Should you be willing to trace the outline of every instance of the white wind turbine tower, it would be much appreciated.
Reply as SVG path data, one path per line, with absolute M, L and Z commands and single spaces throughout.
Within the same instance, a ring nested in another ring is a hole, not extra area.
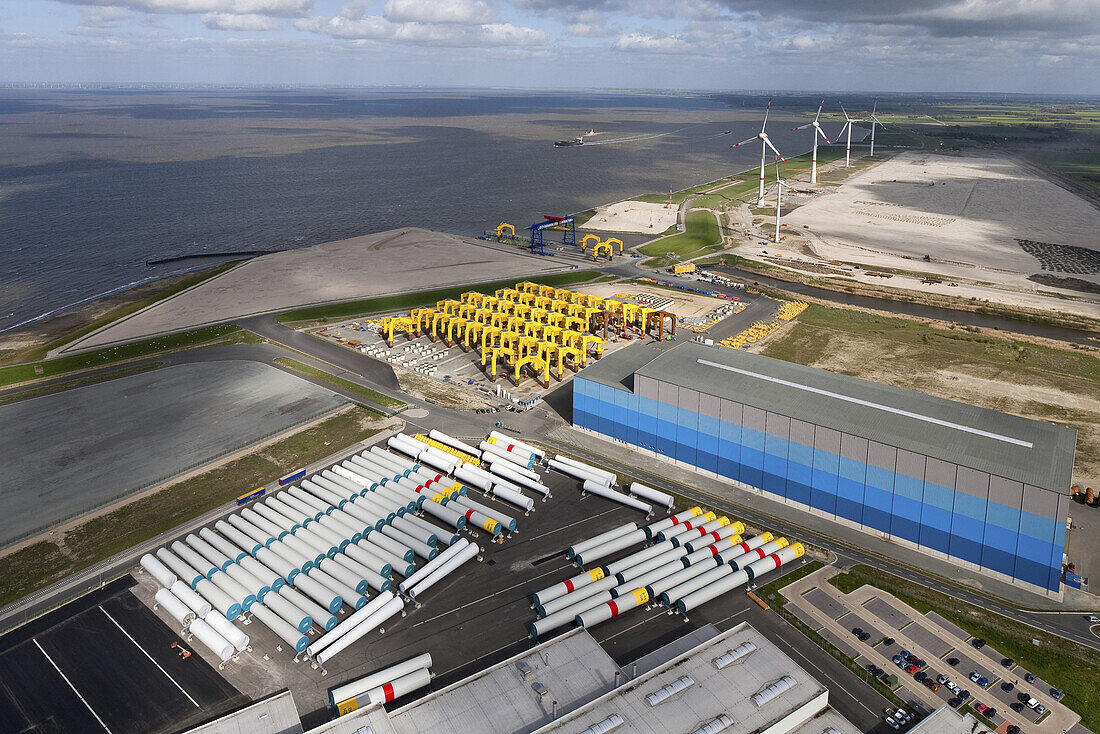
M 861 118 L 858 119 L 849 117 L 841 104 L 840 105 L 846 119 L 846 123 L 837 136 L 838 140 L 841 135 L 844 135 L 846 129 L 847 131 L 847 138 L 846 161 L 845 167 L 850 167 L 851 131 L 854 123 L 865 121 Z
M 824 103 L 823 99 L 813 121 L 804 125 L 793 128 L 796 132 L 810 127 L 814 127 L 814 136 L 812 158 L 812 163 L 810 183 L 817 184 L 817 157 L 818 135 L 825 139 L 827 144 L 831 144 L 827 136 L 819 124 L 819 118 Z
M 876 125 L 885 127 L 884 124 L 879 121 L 876 115 L 877 109 L 877 100 L 876 98 L 870 118 L 872 122 L 870 141 L 870 157 L 874 157 L 875 129 Z
M 780 241 L 781 197 L 783 188 L 792 189 L 780 178 L 778 162 L 778 159 L 775 164 L 776 168 L 776 179 L 775 183 L 776 191 L 776 216 L 774 241 L 777 245 Z
M 757 140 L 761 141 L 762 150 L 761 155 L 760 180 L 759 184 L 758 203 L 763 200 L 765 192 L 765 159 L 767 151 L 769 147 L 774 151 L 779 160 L 785 160 L 779 152 L 771 142 L 765 130 L 768 117 L 770 112 L 771 100 L 769 100 L 760 133 L 750 138 L 729 147 L 738 147 Z

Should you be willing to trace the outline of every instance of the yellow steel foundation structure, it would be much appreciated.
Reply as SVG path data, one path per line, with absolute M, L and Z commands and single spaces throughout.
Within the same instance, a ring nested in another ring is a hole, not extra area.
M 612 328 L 626 336 L 629 329 L 663 338 L 667 319 L 670 333 L 675 334 L 676 318 L 674 314 L 616 300 L 530 282 L 521 282 L 488 295 L 473 291 L 463 292 L 459 299 L 438 300 L 435 306 L 413 309 L 408 316 L 394 316 L 381 319 L 382 332 L 391 348 L 396 333 L 403 332 L 411 339 L 427 333 L 433 342 L 441 338 L 450 346 L 460 344 L 465 351 L 477 348 L 481 356 L 481 363 L 492 381 L 496 379 L 498 362 L 509 367 L 516 385 L 522 381 L 524 369 L 528 368 L 547 386 L 552 373 L 560 382 L 567 364 L 575 372 L 586 365 L 589 355 L 601 358 L 604 343 Z M 612 244 L 623 244 L 613 239 L 596 244 L 596 249 L 603 245 L 610 256 Z

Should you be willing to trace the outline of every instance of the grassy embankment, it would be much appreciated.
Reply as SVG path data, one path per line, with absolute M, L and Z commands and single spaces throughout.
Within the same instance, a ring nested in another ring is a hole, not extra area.
M 1066 690 L 1064 704 L 1081 715 L 1083 725 L 1094 731 L 1100 726 L 1100 652 L 1020 623 L 868 566 L 857 565 L 846 574 L 841 574 L 830 580 L 841 592 L 848 593 L 867 584 L 891 593 L 923 614 L 933 610 L 975 637 L 980 637 L 999 652 L 1016 660 L 1019 665 L 1054 686 Z
M 112 370 L 82 377 L 64 380 L 39 387 L 11 392 L 0 393 L 0 405 L 38 397 L 119 378 L 131 376 L 156 369 L 163 366 L 162 362 L 153 361 L 122 367 L 116 370 Z
M 360 407 L 353 408 L 194 477 L 177 482 L 152 494 L 80 523 L 64 532 L 60 538 L 37 542 L 0 557 L 5 572 L 0 578 L 0 605 L 6 605 L 36 590 L 105 559 L 222 505 L 297 468 L 321 459 L 333 452 L 334 448 L 349 445 L 373 435 L 379 429 L 370 425 L 382 416 L 375 411 Z
M 1095 349 L 1065 349 L 1007 337 L 989 335 L 975 328 L 952 325 L 935 326 L 911 319 L 811 304 L 789 327 L 767 339 L 761 353 L 779 359 L 823 368 L 873 380 L 1077 429 L 1078 441 L 1075 462 L 1075 481 L 1089 481 L 1100 474 L 1100 411 L 1095 407 L 1100 399 L 1100 360 Z
M 347 394 L 355 396 L 363 400 L 385 408 L 396 409 L 404 407 L 406 403 L 366 387 L 333 375 L 289 357 L 279 357 L 274 360 L 275 363 L 308 376 L 315 380 Z
M 518 282 L 529 281 L 552 286 L 563 286 L 591 281 L 602 275 L 595 271 L 577 270 L 541 276 L 494 281 L 462 286 L 329 304 L 288 311 L 278 315 L 277 320 L 282 323 L 299 322 L 309 322 L 319 325 L 367 314 L 389 312 L 413 308 L 440 300 L 453 299 L 468 291 L 492 292 L 499 289 L 511 287 Z
M 105 365 L 198 345 L 240 331 L 240 327 L 232 324 L 223 324 L 129 343 L 113 347 L 60 357 L 43 361 L 0 368 L 0 387 L 27 381 Z
M 177 294 L 197 284 L 214 277 L 237 265 L 238 261 L 223 264 L 187 275 L 168 279 L 174 281 L 171 285 L 144 297 L 118 306 L 98 316 L 88 319 L 75 318 L 82 323 L 76 328 L 61 335 L 44 344 L 17 350 L 5 350 L 0 353 L 0 364 L 11 364 L 40 361 L 51 351 L 90 333 L 99 328 Z

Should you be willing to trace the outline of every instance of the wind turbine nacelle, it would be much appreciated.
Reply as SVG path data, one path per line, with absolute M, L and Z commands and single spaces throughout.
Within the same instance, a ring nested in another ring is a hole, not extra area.
M 759 135 L 760 140 L 765 140 L 769 137 L 767 133 L 763 132 L 762 131 Z

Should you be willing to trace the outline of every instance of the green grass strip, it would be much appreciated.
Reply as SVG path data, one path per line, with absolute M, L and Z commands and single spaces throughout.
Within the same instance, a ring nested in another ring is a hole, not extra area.
M 682 258 L 687 258 L 697 254 L 704 248 L 721 242 L 721 235 L 715 214 L 705 210 L 693 210 L 686 213 L 686 227 L 683 233 L 662 239 L 639 248 L 640 253 L 651 256 L 663 256 L 670 252 L 678 255 Z
M 491 293 L 498 289 L 511 287 L 520 282 L 529 281 L 552 286 L 561 286 L 593 280 L 602 274 L 596 271 L 577 270 L 527 278 L 517 278 L 439 289 L 315 306 L 285 312 L 276 317 L 279 322 L 317 321 L 325 323 L 341 319 L 368 314 L 403 310 L 442 300 L 453 299 L 468 291 Z
M 0 368 L 0 387 L 39 378 L 51 376 L 88 368 L 97 367 L 116 362 L 196 345 L 237 331 L 241 328 L 232 324 L 222 324 L 128 343 L 117 346 L 43 361 Z
M 406 406 L 404 402 L 388 396 L 374 390 L 331 374 L 288 357 L 278 357 L 273 362 L 308 376 L 317 381 L 344 392 L 355 396 L 374 404 L 390 408 L 396 409 Z M 382 417 L 382 413 L 377 413 L 378 417 Z

